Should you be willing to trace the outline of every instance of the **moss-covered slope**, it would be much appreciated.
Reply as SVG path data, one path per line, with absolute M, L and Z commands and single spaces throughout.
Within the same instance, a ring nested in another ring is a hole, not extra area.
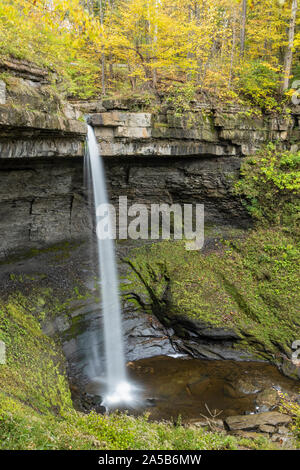
M 131 255 L 129 261 L 132 268 L 131 290 L 166 322 L 172 323 L 183 317 L 215 327 L 233 329 L 240 338 L 238 348 L 245 348 L 264 358 L 277 358 L 283 353 L 290 357 L 292 342 L 299 337 L 300 327 L 300 316 L 298 307 L 300 299 L 298 284 L 300 253 L 294 238 L 278 227 L 251 231 L 244 240 L 224 242 L 222 247 L 208 253 L 186 251 L 184 242 L 168 242 L 158 243 L 137 249 Z

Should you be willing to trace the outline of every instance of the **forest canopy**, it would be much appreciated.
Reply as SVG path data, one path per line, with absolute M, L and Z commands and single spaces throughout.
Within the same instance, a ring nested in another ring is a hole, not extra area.
M 298 0 L 83 0 L 0 0 L 0 58 L 22 58 L 46 67 L 60 77 L 57 81 L 61 90 L 69 97 L 89 98 L 97 95 L 128 95 L 132 93 L 148 93 L 158 97 L 169 95 L 174 100 L 179 99 L 188 101 L 199 95 L 209 100 L 242 101 L 267 110 L 279 108 L 294 93 L 300 79 L 299 51 L 300 39 Z

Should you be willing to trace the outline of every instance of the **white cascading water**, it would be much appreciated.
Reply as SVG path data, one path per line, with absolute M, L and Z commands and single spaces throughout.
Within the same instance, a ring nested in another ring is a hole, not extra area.
M 106 379 L 105 379 L 107 390 L 103 403 L 109 407 L 121 403 L 127 403 L 131 401 L 131 387 L 127 380 L 125 362 L 121 316 L 121 309 L 119 293 L 119 285 L 114 243 L 113 239 L 110 237 L 102 239 L 101 237 L 97 236 L 99 275 L 101 282 L 101 292 L 103 319 L 104 342 L 106 365 Z M 99 151 L 97 142 L 93 128 L 88 124 L 88 130 L 87 141 L 88 151 L 86 157 L 85 167 L 90 174 L 89 179 L 91 183 L 94 201 L 94 211 L 102 204 L 108 205 L 108 201 L 103 163 Z M 100 220 L 95 211 L 95 218 L 96 223 Z M 108 233 L 111 233 L 111 227 L 108 226 Z M 95 362 L 95 357 L 90 359 Z

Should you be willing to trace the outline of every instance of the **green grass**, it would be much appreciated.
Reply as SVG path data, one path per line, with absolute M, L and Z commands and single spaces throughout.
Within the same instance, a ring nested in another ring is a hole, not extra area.
M 241 439 L 221 433 L 215 433 L 202 429 L 197 430 L 164 422 L 158 423 L 148 422 L 147 415 L 136 418 L 117 413 L 107 416 L 100 415 L 93 412 L 86 415 L 77 412 L 71 409 L 58 416 L 48 413 L 41 414 L 30 407 L 13 398 L 0 393 L 0 449 L 19 450 L 44 450 L 48 449 L 65 450 L 85 449 L 128 450 L 187 450 L 191 449 L 200 450 L 236 450 L 242 447 L 252 449 L 271 449 L 275 447 L 268 440 L 261 437 L 253 440 Z

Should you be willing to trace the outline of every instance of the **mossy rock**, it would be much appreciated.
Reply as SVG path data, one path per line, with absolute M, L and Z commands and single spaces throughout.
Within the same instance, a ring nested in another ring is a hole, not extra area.
M 158 243 L 134 250 L 131 254 L 128 262 L 132 269 L 130 277 L 132 283 L 130 289 L 138 295 L 148 296 L 148 302 L 152 304 L 154 313 L 158 314 L 162 321 L 166 317 L 176 322 L 176 318 L 186 318 L 195 322 L 201 322 L 209 327 L 233 330 L 240 339 L 236 346 L 258 354 L 261 358 L 279 362 L 282 354 L 290 356 L 292 343 L 299 335 L 300 314 L 298 308 L 300 299 L 299 290 L 299 267 L 300 255 L 297 243 L 291 235 L 278 228 L 262 229 L 250 232 L 246 240 L 224 242 L 223 247 L 208 254 L 186 251 L 184 243 L 171 241 Z

